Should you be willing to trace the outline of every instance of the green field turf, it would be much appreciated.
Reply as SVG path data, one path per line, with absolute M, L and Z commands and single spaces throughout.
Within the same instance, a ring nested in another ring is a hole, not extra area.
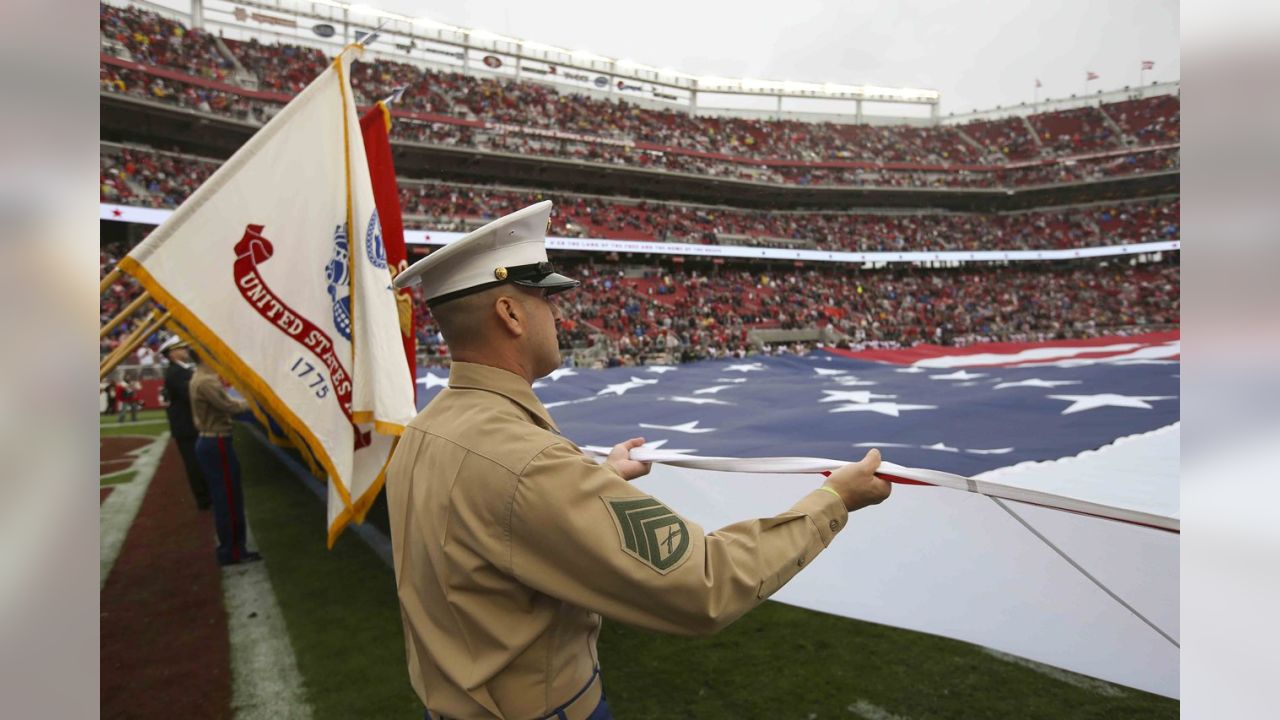
M 127 417 L 125 423 L 117 423 L 117 416 L 113 414 L 109 415 L 100 415 L 99 419 L 101 436 L 143 435 L 150 436 L 157 436 L 169 430 L 167 419 L 164 410 L 145 410 L 138 413 L 138 422 L 133 422 Z
M 671 638 L 606 621 L 599 647 L 609 703 L 618 719 L 696 718 L 706 720 L 852 718 L 867 715 L 867 704 L 899 718 L 1177 718 L 1179 702 L 1125 688 L 1106 686 L 1110 694 L 1084 689 L 995 658 L 974 645 L 768 602 L 716 636 L 703 639 Z M 249 434 L 238 429 L 235 443 L 242 462 L 249 518 L 281 606 L 316 718 L 421 718 L 421 708 L 408 683 L 393 573 L 350 531 L 341 537 L 332 552 L 324 549 L 324 504 Z M 385 529 L 385 506 L 380 502 L 370 514 L 370 522 Z
M 134 435 L 157 436 L 169 430 L 168 421 L 160 420 L 151 422 L 130 425 L 126 424 L 117 426 L 113 421 L 108 424 L 100 424 L 100 436 L 127 436 Z
M 136 471 L 129 470 L 123 472 L 101 477 L 100 480 L 100 486 L 104 487 L 126 483 L 132 481 L 136 475 Z
M 137 417 L 137 422 L 143 422 L 158 421 L 167 423 L 167 418 L 164 409 L 154 409 L 152 410 L 139 410 Z M 118 416 L 115 414 L 100 414 L 100 426 L 105 427 L 116 425 Z M 129 415 L 126 415 L 125 422 L 121 427 L 128 427 L 133 418 Z

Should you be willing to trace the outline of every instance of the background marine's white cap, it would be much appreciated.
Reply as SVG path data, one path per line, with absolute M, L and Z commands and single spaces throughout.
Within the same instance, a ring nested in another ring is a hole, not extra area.
M 158 350 L 159 353 L 164 354 L 168 352 L 169 350 L 180 347 L 184 348 L 189 346 L 182 338 L 175 334 L 165 340 L 160 346 Z
M 429 304 L 437 304 L 507 282 L 558 292 L 579 286 L 580 282 L 556 273 L 547 259 L 545 244 L 546 232 L 553 202 L 543 201 L 493 221 L 419 260 L 397 276 L 394 282 L 397 289 L 421 284 L 423 295 Z

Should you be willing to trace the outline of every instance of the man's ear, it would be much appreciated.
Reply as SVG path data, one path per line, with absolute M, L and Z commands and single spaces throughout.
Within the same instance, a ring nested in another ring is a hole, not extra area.
M 524 334 L 526 326 L 524 308 L 522 304 L 515 298 L 503 295 L 495 300 L 493 308 L 500 324 L 514 337 L 519 337 Z

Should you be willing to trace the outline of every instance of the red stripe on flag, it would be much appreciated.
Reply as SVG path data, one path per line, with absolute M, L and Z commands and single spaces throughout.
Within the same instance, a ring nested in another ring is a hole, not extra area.
M 827 352 L 847 358 L 903 365 L 910 365 L 923 360 L 939 357 L 949 357 L 984 354 L 1005 354 L 1012 355 L 1025 350 L 1052 348 L 1078 348 L 1099 347 L 1121 344 L 1144 345 L 1160 345 L 1180 340 L 1180 330 L 1169 331 L 1128 336 L 1109 336 L 1079 339 L 1021 343 L 1009 342 L 980 343 L 962 347 L 922 344 L 907 348 L 856 351 L 826 348 Z M 1101 355 L 1128 353 L 1133 350 L 1125 350 L 1116 352 L 1083 354 L 1072 357 L 1097 357 Z

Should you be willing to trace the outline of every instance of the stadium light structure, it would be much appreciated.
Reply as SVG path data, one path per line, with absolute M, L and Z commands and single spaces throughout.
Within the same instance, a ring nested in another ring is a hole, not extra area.
M 783 98 L 853 102 L 856 111 L 844 113 L 862 117 L 862 102 L 928 105 L 936 122 L 941 96 L 937 90 L 823 82 L 737 78 L 691 74 L 668 67 L 657 67 L 626 58 L 610 58 L 585 49 L 571 49 L 515 37 L 479 28 L 461 27 L 423 16 L 413 17 L 361 2 L 349 3 L 336 0 L 257 0 L 253 6 L 292 14 L 295 18 L 344 23 L 352 16 L 391 21 L 385 32 L 425 42 L 429 52 L 457 57 L 464 71 L 488 72 L 478 64 L 481 56 L 493 53 L 508 56 L 501 61 L 520 78 L 526 60 L 534 66 L 529 70 L 554 83 L 579 82 L 588 73 L 595 90 L 624 93 L 626 97 L 649 96 L 655 100 L 679 103 L 691 109 L 698 109 L 700 96 L 750 96 L 774 98 L 777 112 L 783 112 Z M 215 22 L 253 33 L 255 29 L 242 23 L 219 19 Z M 544 72 L 537 64 L 561 66 L 569 73 Z M 204 15 L 204 3 L 193 3 L 193 11 Z M 342 17 L 331 11 L 325 13 L 321 8 L 340 9 Z M 431 51 L 430 44 L 446 46 Z

